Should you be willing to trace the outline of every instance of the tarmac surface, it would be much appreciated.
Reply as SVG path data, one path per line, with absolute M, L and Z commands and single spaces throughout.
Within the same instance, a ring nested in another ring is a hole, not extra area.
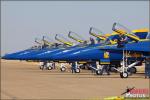
M 69 69 L 67 72 L 61 72 L 57 69 L 53 70 L 40 70 L 37 64 L 36 63 L 20 61 L 11 61 L 1 60 L 1 99 L 19 99 L 17 100 L 24 99 L 86 99 L 91 100 L 113 96 L 119 96 L 126 90 L 127 86 L 130 87 L 134 87 L 139 89 L 148 88 L 149 88 L 149 79 L 145 79 L 143 74 L 137 74 L 132 76 L 128 76 L 130 77 L 126 79 L 121 79 L 119 75 L 120 74 L 115 74 L 113 73 L 109 76 L 105 75 L 101 76 L 98 76 L 92 73 L 88 70 L 82 70 L 81 73 L 76 74 L 72 74 Z

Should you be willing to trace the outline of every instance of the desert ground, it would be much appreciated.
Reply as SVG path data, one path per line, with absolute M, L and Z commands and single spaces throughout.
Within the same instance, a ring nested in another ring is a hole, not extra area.
M 13 61 L 1 60 L 1 99 L 16 99 L 20 100 L 21 99 L 88 99 L 86 100 L 102 99 L 106 97 L 117 96 L 119 96 L 125 91 L 126 87 L 134 87 L 139 89 L 142 88 L 149 88 L 149 79 L 145 79 L 144 74 L 139 73 L 132 76 L 128 76 L 130 77 L 126 79 L 121 79 L 119 75 L 119 74 L 112 73 L 110 76 L 105 75 L 101 76 L 98 76 L 94 74 L 89 70 L 81 70 L 81 73 L 72 74 L 69 69 L 65 72 L 60 72 L 60 70 L 59 69 L 51 70 L 40 70 L 37 64 L 36 63 L 21 61 Z

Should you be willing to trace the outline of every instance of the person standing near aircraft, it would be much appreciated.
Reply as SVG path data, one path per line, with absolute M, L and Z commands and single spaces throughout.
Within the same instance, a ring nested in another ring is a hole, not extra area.
M 145 61 L 145 78 L 149 77 L 150 79 L 150 58 L 147 57 Z
M 72 73 L 75 73 L 75 69 L 76 65 L 75 62 L 73 62 L 71 68 Z

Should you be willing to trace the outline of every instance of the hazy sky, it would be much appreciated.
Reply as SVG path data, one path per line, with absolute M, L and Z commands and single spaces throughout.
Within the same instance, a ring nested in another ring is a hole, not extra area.
M 118 22 L 126 26 L 130 29 L 147 28 L 149 27 L 149 1 L 2 1 L 1 4 L 1 46 L 2 52 L 1 50 L 2 55 L 6 53 L 17 52 L 15 51 L 22 50 L 28 48 L 34 44 L 34 40 L 37 36 L 39 38 L 45 35 L 49 36 L 50 38 L 54 38 L 55 34 L 60 33 L 65 35 L 71 30 L 77 33 L 82 35 L 82 37 L 87 38 L 88 38 L 89 27 L 93 26 L 101 30 L 106 33 L 111 33 L 112 31 L 112 26 L 114 22 Z

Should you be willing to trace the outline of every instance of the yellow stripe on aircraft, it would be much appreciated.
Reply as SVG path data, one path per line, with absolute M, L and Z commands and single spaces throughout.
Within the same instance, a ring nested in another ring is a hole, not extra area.
M 45 43 L 49 45 L 50 45 L 54 44 L 45 40 L 43 40 L 44 42 Z
M 149 29 L 145 28 L 141 29 L 132 30 L 133 33 L 140 32 L 149 32 Z
M 66 63 L 68 61 L 59 61 L 59 63 Z
M 84 61 L 80 61 L 80 62 L 77 63 L 83 64 L 88 63 Z
M 67 45 L 72 46 L 73 46 L 73 43 L 64 41 L 59 39 L 57 40 Z
M 85 42 L 84 41 L 77 39 L 69 35 L 69 37 L 81 43 Z
M 106 37 L 102 35 L 97 35 L 93 33 L 89 33 L 92 35 L 103 40 L 106 40 Z
M 110 62 L 100 62 L 100 64 L 110 64 Z
M 124 35 L 133 39 L 137 41 L 141 40 L 140 39 L 140 38 L 134 35 L 130 34 L 124 34 Z

